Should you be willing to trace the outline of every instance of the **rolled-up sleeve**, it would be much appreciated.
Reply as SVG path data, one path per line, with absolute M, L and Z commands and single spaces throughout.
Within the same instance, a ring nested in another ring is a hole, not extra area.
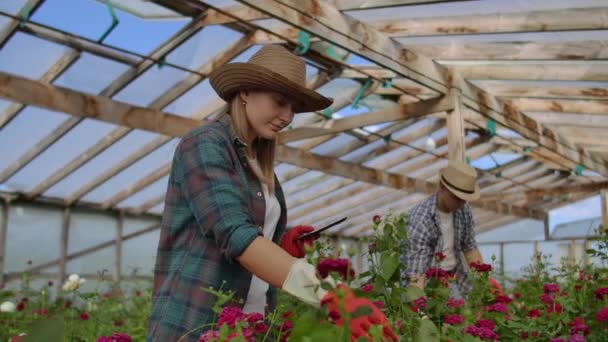
M 261 234 L 254 222 L 247 206 L 245 189 L 246 187 L 235 168 L 226 145 L 226 140 L 210 133 L 203 139 L 201 134 L 182 140 L 176 151 L 181 177 L 181 190 L 199 226 L 207 235 L 212 234 L 223 255 L 231 262 L 243 252 L 255 238 Z
M 410 217 L 410 225 L 408 228 L 408 241 L 402 249 L 403 252 L 400 260 L 405 266 L 405 270 L 402 274 L 402 277 L 408 278 L 414 275 L 423 275 L 430 266 L 432 256 L 434 249 L 431 245 L 430 236 L 427 227 L 424 227 L 424 222 L 412 222 Z

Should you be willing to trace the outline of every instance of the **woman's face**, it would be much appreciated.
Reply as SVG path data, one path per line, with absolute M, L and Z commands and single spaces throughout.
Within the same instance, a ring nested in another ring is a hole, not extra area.
M 252 130 L 251 134 L 255 137 L 261 137 L 267 139 L 274 139 L 280 131 L 288 125 L 293 119 L 294 113 L 292 107 L 292 103 L 284 96 L 276 92 L 260 91 L 244 91 L 240 93 L 241 99 L 245 102 L 246 114 Z

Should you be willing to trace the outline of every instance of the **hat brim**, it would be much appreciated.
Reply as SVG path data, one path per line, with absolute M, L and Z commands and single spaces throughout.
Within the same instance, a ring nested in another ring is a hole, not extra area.
M 475 184 L 475 188 L 473 192 L 469 192 L 460 190 L 456 188 L 450 184 L 445 181 L 443 176 L 440 176 L 440 183 L 444 185 L 448 191 L 449 191 L 457 197 L 463 200 L 468 202 L 477 200 L 480 196 L 480 189 L 478 184 Z
M 264 67 L 248 63 L 231 63 L 222 66 L 210 74 L 209 79 L 211 85 L 221 98 L 228 102 L 235 96 L 238 91 L 250 89 L 260 89 L 274 91 L 283 94 L 293 101 L 293 108 L 295 113 L 309 112 L 321 110 L 328 107 L 333 103 L 333 99 L 325 97 L 318 93 L 312 90 L 302 86 Z

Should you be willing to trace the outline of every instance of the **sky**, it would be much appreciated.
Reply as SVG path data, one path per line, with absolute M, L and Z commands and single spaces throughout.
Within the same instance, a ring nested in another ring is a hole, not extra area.
M 96 40 L 110 27 L 111 19 L 107 6 L 100 2 L 91 0 L 46 0 L 41 8 L 32 16 L 30 20 Z M 66 136 L 64 142 L 51 148 L 0 187 L 5 190 L 28 188 L 42 179 L 50 171 L 58 169 L 76 155 L 116 127 L 110 124 L 98 122 L 88 122 Z M 188 19 L 158 20 L 144 20 L 119 10 L 115 11 L 120 23 L 105 40 L 107 44 L 134 51 L 140 54 L 147 54 L 188 23 Z M 66 119 L 67 115 L 29 107 L 0 132 L 0 153 L 3 157 L 0 163 L 0 168 L 6 167 L 43 136 Z M 64 47 L 51 43 L 44 43 L 25 34 L 17 34 L 0 52 L 0 70 L 15 73 L 26 77 L 37 78 L 60 56 L 66 51 Z M 231 42 L 237 41 L 241 34 L 222 27 L 211 27 L 204 30 L 166 58 L 167 62 L 180 67 L 192 69 L 201 65 Z M 58 79 L 55 84 L 97 94 L 113 79 L 126 70 L 125 65 L 86 54 L 67 73 Z M 101 170 L 101 166 L 116 162 L 123 155 L 155 138 L 151 133 L 134 131 L 118 146 L 100 155 L 95 162 L 89 164 L 49 190 L 49 195 L 61 196 L 69 193 Z M 140 80 L 127 87 L 114 97 L 120 101 L 145 106 L 185 75 L 184 71 L 168 66 L 150 69 Z M 146 170 L 170 161 L 175 141 L 171 141 L 168 145 L 93 192 L 84 199 L 97 201 L 105 199 Z M 589 199 L 550 212 L 550 222 L 552 229 L 557 224 L 601 215 L 599 195 Z M 190 115 L 215 98 L 207 81 L 203 82 L 187 93 L 183 98 L 164 109 L 178 115 Z M 151 187 L 122 205 L 132 205 L 158 195 L 164 190 L 166 179 L 162 179 Z M 0 10 L 14 14 L 26 0 L 0 0 Z M 352 80 L 341 80 L 322 90 L 330 93 L 337 91 L 338 87 L 357 86 Z M 495 166 L 495 161 L 487 156 L 473 162 L 474 166 L 485 169 Z M 354 109 L 349 106 L 334 115 L 343 117 L 367 111 L 365 107 Z M 505 163 L 518 156 L 505 153 L 495 153 L 495 160 L 500 164 Z M 368 60 L 352 55 L 347 62 L 353 64 L 369 64 Z M 596 1 L 580 1 L 577 5 L 586 6 L 600 4 Z M 246 60 L 257 47 L 240 56 L 238 60 Z M 538 1 L 527 2 L 540 8 L 545 5 Z M 554 5 L 564 7 L 569 2 L 559 1 Z M 0 100 L 0 111 L 9 104 Z M 7 19 L 0 16 L 0 26 L 6 23 Z M 309 75 L 316 72 L 314 68 L 308 67 Z M 34 127 L 24 136 L 25 127 Z M 516 5 L 521 7 L 524 2 L 517 0 Z M 417 13 L 416 7 L 412 7 L 412 13 Z M 379 127 L 368 127 L 373 131 Z

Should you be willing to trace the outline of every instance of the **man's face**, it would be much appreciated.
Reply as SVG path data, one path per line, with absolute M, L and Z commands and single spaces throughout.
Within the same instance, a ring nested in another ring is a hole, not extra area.
M 445 209 L 449 212 L 453 212 L 463 207 L 466 202 L 453 194 L 447 189 L 442 185 L 439 192 L 440 199 Z

